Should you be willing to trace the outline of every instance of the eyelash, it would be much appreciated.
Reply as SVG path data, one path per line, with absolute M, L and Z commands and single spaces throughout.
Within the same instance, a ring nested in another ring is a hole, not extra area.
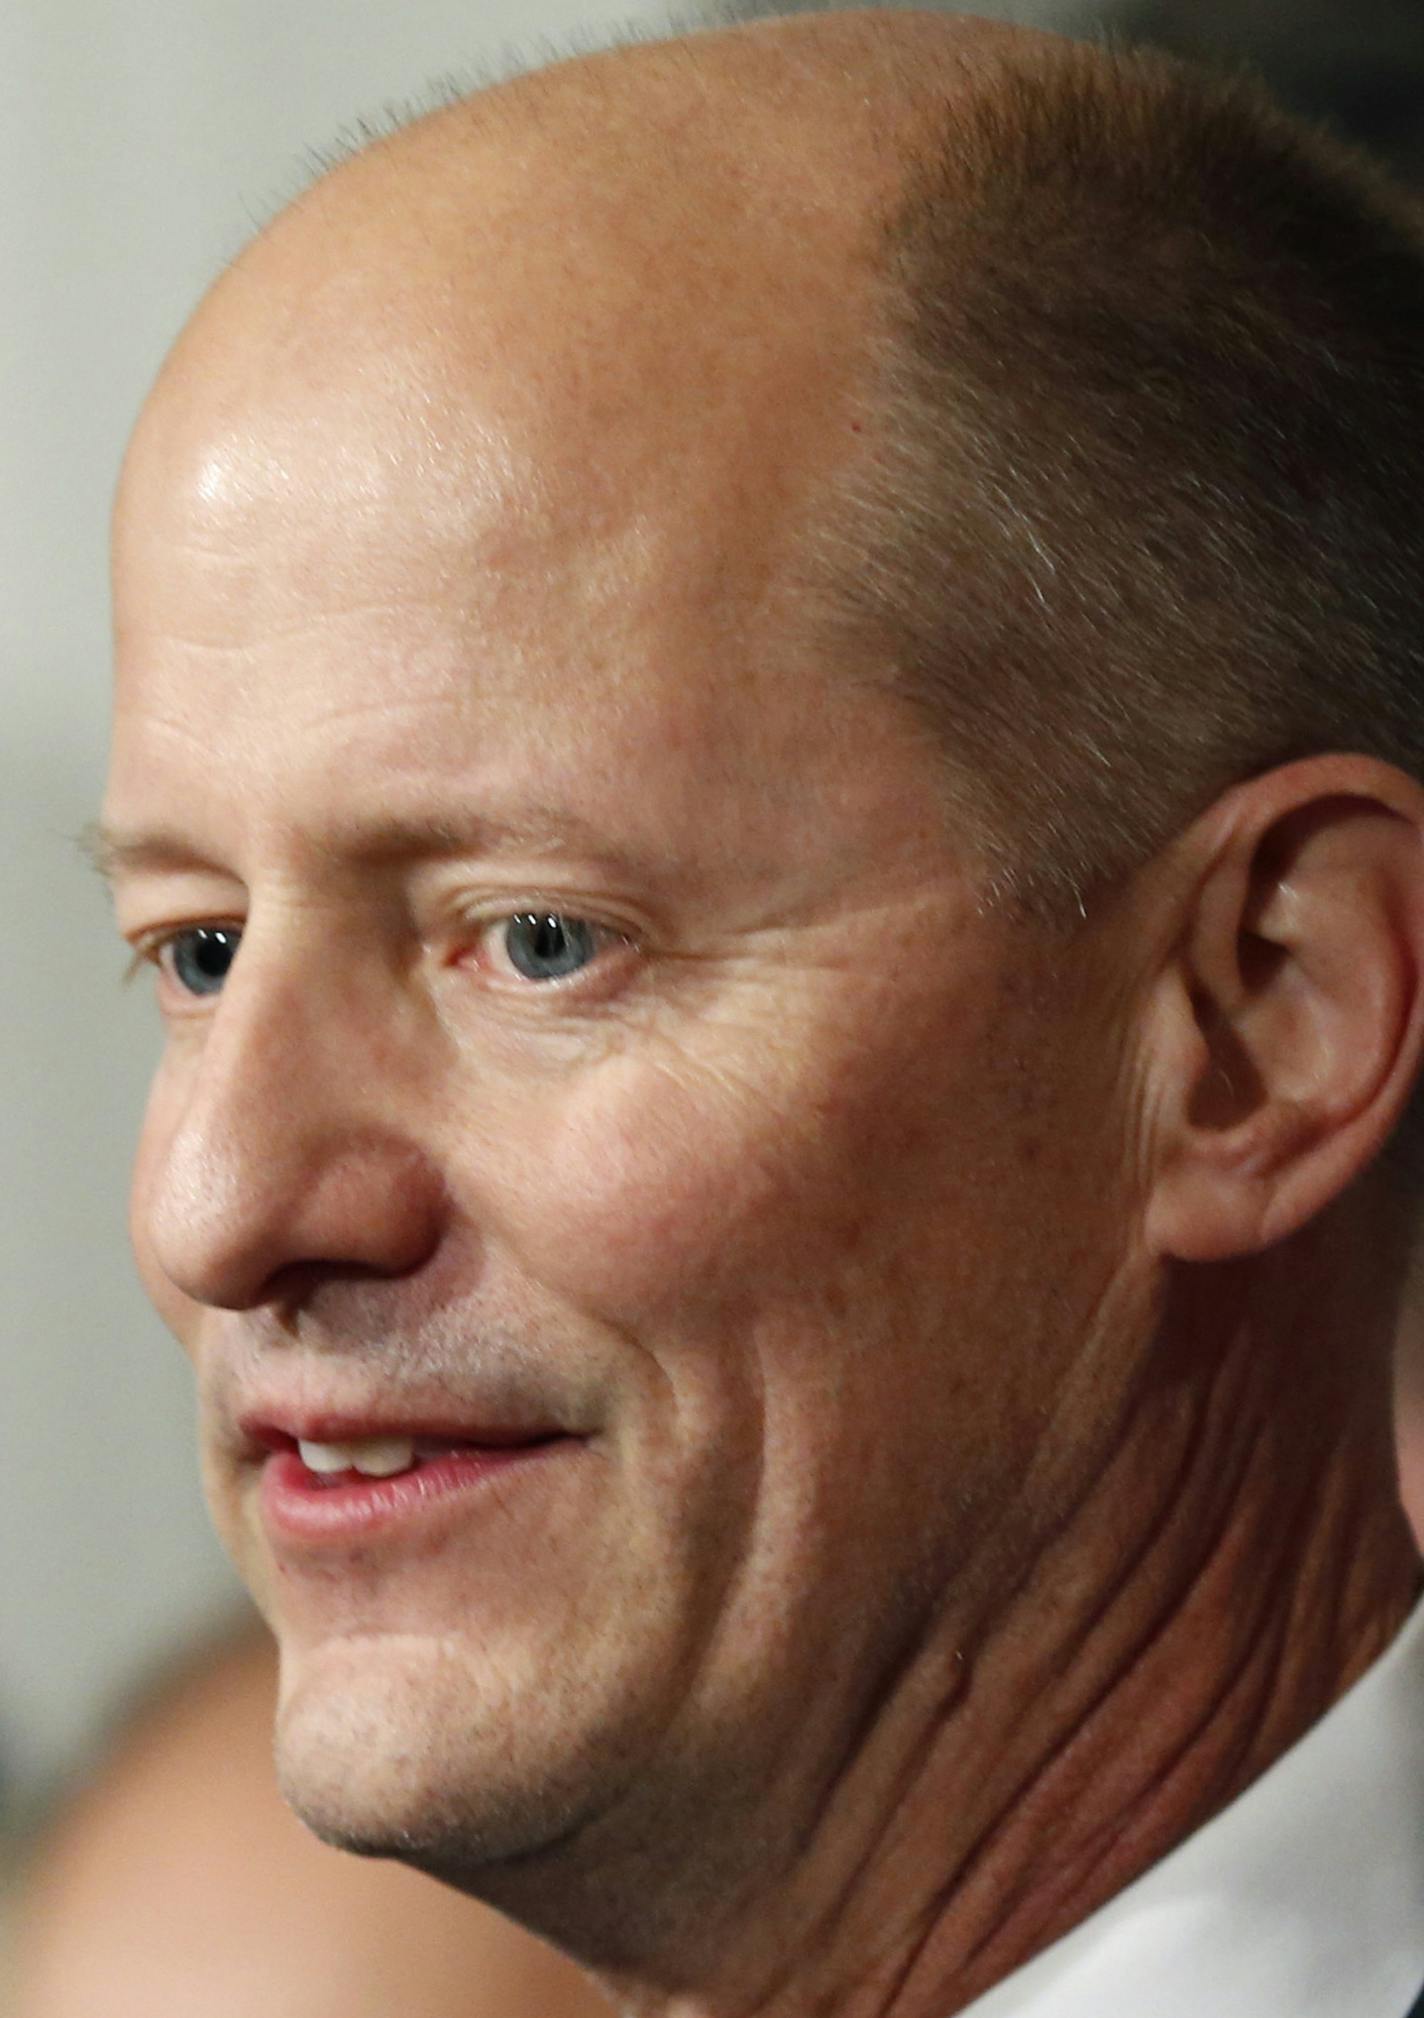
M 490 917 L 470 920 L 476 951 L 495 940 L 501 928 L 525 918 L 558 919 L 567 927 L 582 927 L 593 940 L 591 966 L 599 963 L 599 956 L 622 947 L 631 949 L 636 942 L 628 932 L 597 919 L 544 902 L 524 904 Z M 524 976 L 524 986 L 531 991 L 553 991 L 570 985 L 588 968 L 581 968 L 568 977 L 550 976 L 541 981 Z M 502 956 L 508 964 L 512 959 L 506 947 Z
M 121 978 L 124 985 L 132 984 L 145 966 L 151 966 L 163 974 L 163 955 L 174 947 L 178 940 L 190 933 L 203 930 L 226 931 L 241 935 L 244 928 L 240 921 L 229 919 L 204 919 L 157 930 L 138 937 L 132 944 L 131 956 L 125 966 Z
M 636 952 L 640 941 L 631 930 L 560 907 L 546 900 L 525 901 L 491 915 L 473 915 L 463 921 L 474 948 L 481 949 L 501 927 L 530 916 L 558 918 L 568 924 L 587 928 L 595 938 L 594 964 L 600 954 L 622 948 Z M 157 930 L 136 940 L 121 980 L 127 985 L 148 965 L 178 989 L 185 999 L 197 1001 L 205 998 L 185 988 L 164 960 L 186 935 L 204 930 L 233 932 L 240 938 L 245 928 L 240 920 L 214 918 L 197 920 Z M 563 991 L 586 969 L 579 969 L 574 975 L 537 981 L 525 976 L 526 992 Z

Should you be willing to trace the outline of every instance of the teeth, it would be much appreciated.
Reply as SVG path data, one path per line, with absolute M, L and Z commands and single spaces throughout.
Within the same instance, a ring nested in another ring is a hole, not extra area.
M 333 1474 L 350 1468 L 372 1477 L 388 1477 L 409 1469 L 414 1461 L 414 1441 L 408 1437 L 371 1437 L 351 1441 L 325 1443 L 299 1439 L 298 1452 L 307 1468 L 316 1474 Z

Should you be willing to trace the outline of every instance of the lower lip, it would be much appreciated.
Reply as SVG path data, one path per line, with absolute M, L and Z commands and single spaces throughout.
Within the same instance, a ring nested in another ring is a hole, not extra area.
M 260 1500 L 264 1520 L 275 1536 L 305 1543 L 347 1544 L 376 1536 L 384 1530 L 411 1521 L 454 1498 L 476 1492 L 498 1481 L 510 1481 L 542 1468 L 553 1457 L 578 1447 L 580 1438 L 558 1437 L 526 1445 L 463 1447 L 388 1478 L 366 1478 L 345 1473 L 329 1483 L 309 1470 L 295 1450 L 276 1452 L 263 1462 Z

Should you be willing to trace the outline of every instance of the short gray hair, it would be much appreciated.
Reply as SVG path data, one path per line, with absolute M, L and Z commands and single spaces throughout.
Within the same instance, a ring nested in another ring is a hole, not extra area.
M 1409 202 L 1352 152 L 1279 112 L 1257 88 L 1157 56 L 1063 44 L 1049 56 L 1011 58 L 952 93 L 884 231 L 884 320 L 869 388 L 865 454 L 844 478 L 819 552 L 838 622 L 853 631 L 857 653 L 921 707 L 946 749 L 949 793 L 982 846 L 988 891 L 1048 911 L 1083 908 L 1094 890 L 1132 870 L 1232 783 L 1300 756 L 1334 750 L 1374 753 L 1424 778 L 1424 236 Z

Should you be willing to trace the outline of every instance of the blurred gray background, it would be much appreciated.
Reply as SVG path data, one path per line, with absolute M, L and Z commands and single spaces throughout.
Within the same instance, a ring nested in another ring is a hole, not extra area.
M 662 8 L 578 0 L 15 0 L 0 0 L 0 382 L 5 422 L 0 491 L 0 1180 L 0 1767 L 13 1811 L 28 1806 L 81 1751 L 116 1696 L 235 1598 L 235 1588 L 208 1534 L 196 1487 L 186 1370 L 134 1285 L 122 1222 L 126 1166 L 157 1031 L 146 987 L 121 988 L 123 961 L 99 890 L 72 839 L 95 810 L 104 758 L 108 611 L 104 554 L 109 497 L 124 438 L 167 344 L 212 274 L 305 177 L 305 157 L 360 117 L 421 96 L 441 80 L 504 67 L 514 49 L 536 60 L 576 33 L 666 22 Z M 1331 111 L 1424 177 L 1424 0 L 1106 0 L 983 0 L 974 12 L 1083 29 L 1105 22 L 1198 53 L 1235 49 L 1310 113 Z

